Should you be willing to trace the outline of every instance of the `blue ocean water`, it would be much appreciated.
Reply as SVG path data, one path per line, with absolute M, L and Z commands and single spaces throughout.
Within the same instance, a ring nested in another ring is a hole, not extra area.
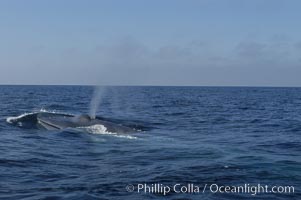
M 135 127 L 141 131 L 123 135 L 106 132 L 98 129 L 90 131 L 60 130 L 55 131 L 43 130 L 33 127 L 15 126 L 7 122 L 14 117 L 30 116 L 30 113 L 46 112 L 75 114 L 88 113 L 93 87 L 83 86 L 0 86 L 0 199 L 147 199 L 301 199 L 300 187 L 301 177 L 301 88 L 263 88 L 241 87 L 104 87 L 97 115 L 116 122 Z M 193 193 L 172 191 L 165 195 L 161 193 L 137 191 L 138 184 L 160 184 L 171 187 L 177 184 L 185 185 L 192 184 L 201 186 L 216 184 L 221 186 L 250 185 L 266 184 L 270 186 L 294 186 L 294 193 L 260 193 L 255 195 L 247 194 L 213 192 L 206 188 L 205 192 Z M 128 184 L 134 191 L 128 192 Z

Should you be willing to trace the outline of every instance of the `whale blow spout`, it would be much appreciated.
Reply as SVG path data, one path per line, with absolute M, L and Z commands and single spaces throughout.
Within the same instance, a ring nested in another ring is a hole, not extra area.
M 91 100 L 90 105 L 89 115 L 91 119 L 95 119 L 96 117 L 96 113 L 99 106 L 104 92 L 104 88 L 103 88 L 100 86 L 96 86 L 94 89 L 93 95 Z

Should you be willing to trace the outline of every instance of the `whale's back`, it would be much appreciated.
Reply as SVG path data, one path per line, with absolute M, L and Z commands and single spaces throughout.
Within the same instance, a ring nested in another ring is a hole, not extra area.
M 91 119 L 89 115 L 84 115 L 86 114 L 76 116 L 70 115 L 61 114 L 39 113 L 37 117 L 38 123 L 48 130 L 61 129 L 71 128 L 84 127 L 96 125 L 101 125 L 105 127 L 109 132 L 120 133 L 125 133 L 134 132 L 134 129 L 118 124 L 98 119 Z

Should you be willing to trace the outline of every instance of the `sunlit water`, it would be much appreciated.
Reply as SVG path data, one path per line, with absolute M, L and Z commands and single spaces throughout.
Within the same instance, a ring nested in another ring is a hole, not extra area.
M 203 199 L 300 199 L 301 167 L 301 88 L 234 88 L 212 87 L 108 87 L 102 98 L 100 109 L 97 115 L 119 123 L 140 128 L 139 132 L 123 135 L 107 132 L 105 127 L 100 125 L 55 131 L 49 131 L 30 127 L 14 126 L 7 122 L 12 117 L 38 112 L 54 112 L 74 114 L 88 113 L 93 88 L 76 86 L 0 86 L 0 93 L 0 199 Z M 246 184 L 290 185 L 295 186 L 295 194 L 259 194 L 255 196 L 248 194 L 214 194 L 208 191 L 200 194 L 181 194 L 171 193 L 166 196 L 159 194 L 144 194 L 126 191 L 126 184 L 159 183 L 168 185 L 192 183 L 229 185 Z

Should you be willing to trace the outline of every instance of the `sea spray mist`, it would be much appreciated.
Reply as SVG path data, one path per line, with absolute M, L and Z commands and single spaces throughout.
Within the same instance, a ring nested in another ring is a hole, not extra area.
M 96 86 L 95 85 L 93 94 L 90 104 L 89 115 L 91 119 L 95 119 L 97 110 L 100 104 L 102 97 L 104 93 L 105 88 L 100 86 Z

